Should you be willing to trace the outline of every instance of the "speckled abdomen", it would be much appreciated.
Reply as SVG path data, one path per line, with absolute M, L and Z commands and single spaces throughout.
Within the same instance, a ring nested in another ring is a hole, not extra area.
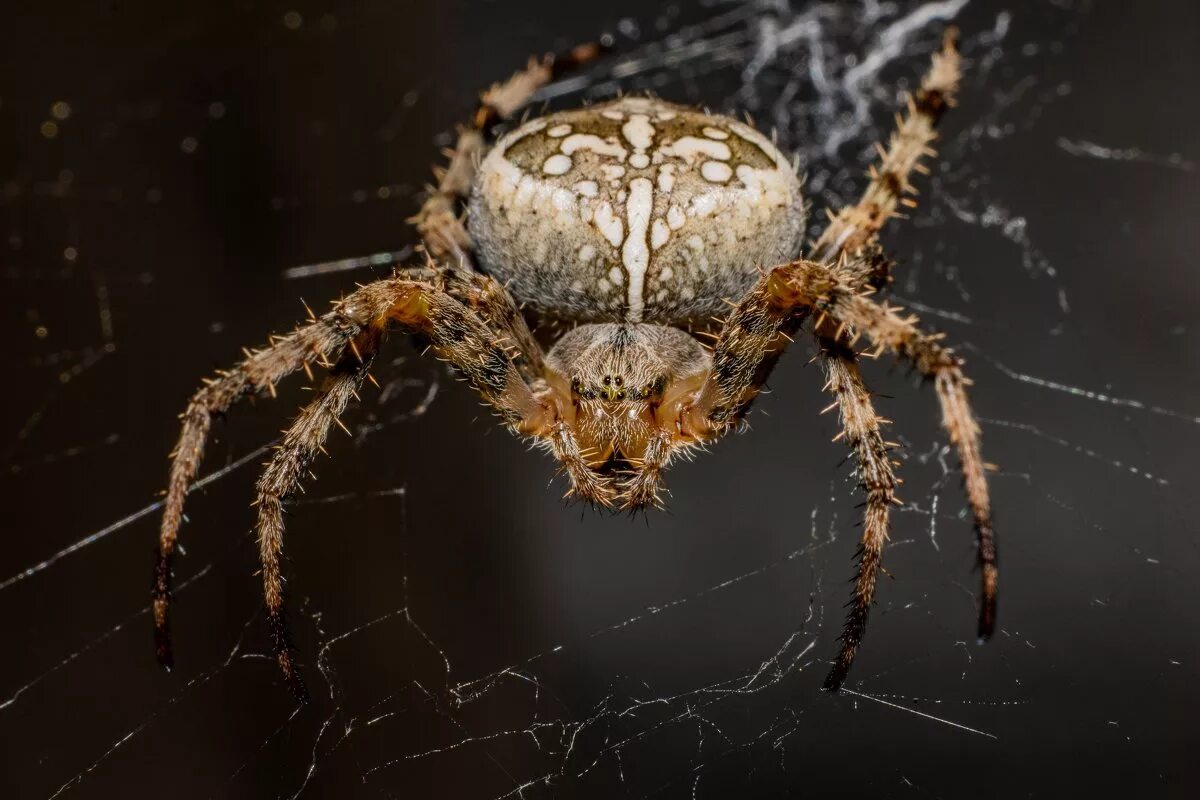
M 472 193 L 469 226 L 484 269 L 506 283 L 539 314 L 583 321 L 622 320 L 674 324 L 706 319 L 724 307 L 723 299 L 741 297 L 759 275 L 758 271 L 798 256 L 804 233 L 804 203 L 794 167 L 767 138 L 749 126 L 726 117 L 706 115 L 655 99 L 630 98 L 535 119 L 502 137 L 481 164 Z

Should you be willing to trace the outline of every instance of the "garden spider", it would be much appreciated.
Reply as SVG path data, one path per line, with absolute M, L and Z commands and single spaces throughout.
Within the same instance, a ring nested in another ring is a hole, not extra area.
M 837 657 L 823 686 L 834 691 L 842 685 L 864 634 L 898 483 L 881 424 L 859 371 L 855 345 L 861 338 L 908 361 L 934 383 L 946 430 L 959 455 L 975 526 L 982 583 L 978 634 L 985 639 L 993 632 L 998 572 L 979 428 L 968 405 L 960 358 L 895 310 L 868 297 L 887 283 L 889 266 L 876 237 L 886 221 L 912 202 L 910 178 L 935 137 L 934 126 L 954 98 L 961 70 L 954 32 L 949 30 L 918 90 L 909 101 L 860 201 L 836 214 L 802 258 L 806 208 L 795 168 L 771 141 L 743 122 L 645 97 L 631 97 L 530 120 L 488 144 L 494 129 L 526 105 L 535 91 L 565 69 L 595 57 L 598 47 L 584 46 L 563 57 L 531 60 L 526 69 L 488 90 L 413 222 L 424 242 L 428 261 L 357 289 L 319 316 L 203 384 L 186 408 L 168 479 L 153 604 L 159 660 L 172 666 L 168 624 L 173 558 L 186 495 L 196 474 L 212 418 L 252 391 L 273 393 L 276 382 L 314 362 L 330 370 L 319 393 L 295 418 L 257 484 L 257 530 L 267 613 L 278 663 L 297 697 L 306 698 L 284 622 L 284 589 L 280 567 L 284 505 L 367 374 L 389 326 L 414 334 L 467 379 L 514 433 L 534 440 L 557 458 L 570 482 L 569 494 L 598 506 L 631 508 L 658 505 L 661 475 L 673 458 L 735 430 L 792 336 L 810 318 L 834 402 L 867 500 L 856 582 Z M 569 322 L 570 328 L 544 354 L 527 321 Z

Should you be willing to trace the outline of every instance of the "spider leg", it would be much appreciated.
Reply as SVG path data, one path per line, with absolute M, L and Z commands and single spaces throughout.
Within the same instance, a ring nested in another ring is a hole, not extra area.
M 389 320 L 426 338 L 439 356 L 451 362 L 516 431 L 552 437 L 556 448 L 577 449 L 572 435 L 559 439 L 560 422 L 555 421 L 554 412 L 536 397 L 501 344 L 479 316 L 440 287 L 409 280 L 382 281 L 380 294 L 390 306 L 382 313 L 373 314 L 373 322 L 349 343 L 318 396 L 297 415 L 258 484 L 258 536 L 265 598 L 277 661 L 296 698 L 307 702 L 307 690 L 292 660 L 292 649 L 283 609 L 284 597 L 280 560 L 282 550 L 284 502 L 300 487 L 301 478 L 322 447 L 330 429 L 360 386 Z M 598 500 L 605 497 L 603 486 L 576 485 L 577 476 L 567 464 L 576 490 Z M 578 480 L 595 482 L 602 480 L 583 464 L 586 475 Z
M 990 638 L 994 631 L 998 582 L 997 549 L 992 525 L 990 499 L 980 441 L 981 431 L 969 404 L 966 389 L 971 384 L 962 371 L 963 361 L 948 348 L 940 344 L 941 334 L 925 334 L 917 327 L 919 320 L 914 314 L 903 318 L 895 308 L 874 301 L 853 289 L 846 277 L 839 281 L 835 278 L 834 284 L 815 300 L 818 308 L 828 316 L 817 325 L 819 335 L 837 335 L 835 329 L 846 325 L 853 329 L 851 342 L 863 334 L 880 350 L 887 350 L 907 361 L 921 374 L 933 382 L 942 412 L 942 425 L 959 456 L 968 504 L 972 512 L 977 541 L 977 560 L 981 578 L 980 610 L 977 634 L 982 641 Z
M 284 581 L 280 566 L 284 531 L 283 504 L 300 486 L 300 482 L 318 453 L 322 452 L 330 429 L 356 394 L 378 349 L 381 329 L 367 331 L 354 339 L 334 366 L 317 396 L 295 418 L 257 484 L 257 530 L 265 603 L 277 661 L 296 698 L 305 703 L 309 697 L 303 680 L 293 665 L 291 640 L 284 614 Z
M 545 370 L 543 350 L 530 330 L 513 297 L 504 285 L 484 273 L 451 268 L 443 270 L 440 274 L 446 289 L 449 293 L 477 314 L 493 330 L 504 336 L 506 348 L 511 348 L 518 367 L 527 381 L 532 384 L 541 379 Z
M 518 370 L 539 397 L 550 403 L 553 394 L 546 385 L 544 354 L 510 292 L 494 278 L 479 272 L 449 268 L 438 273 L 447 291 L 474 312 L 493 330 L 501 335 L 499 341 L 513 358 Z M 559 420 L 548 430 L 535 432 L 562 466 L 571 486 L 570 495 L 597 506 L 607 507 L 612 504 L 615 494 L 611 479 L 598 473 L 590 467 L 586 454 L 582 451 L 570 426 Z
M 416 214 L 408 220 L 415 226 L 429 253 L 438 261 L 470 264 L 471 240 L 459 212 L 459 203 L 469 195 L 477 166 L 484 154 L 498 124 L 507 121 L 528 104 L 535 92 L 570 71 L 594 59 L 602 50 L 601 45 L 593 43 L 577 46 L 566 53 L 530 59 L 525 67 L 503 82 L 495 84 L 481 94 L 479 104 L 467 125 L 460 128 L 456 145 L 443 154 L 449 159 L 448 166 L 434 168 L 437 185 L 429 188 L 427 197 Z
M 854 353 L 843 344 L 825 340 L 823 364 L 828 377 L 827 388 L 836 396 L 842 428 L 839 438 L 844 437 L 856 456 L 858 482 L 866 495 L 855 587 L 841 635 L 840 652 L 824 683 L 824 688 L 836 691 L 844 682 L 864 635 L 880 569 L 883 547 L 888 538 L 890 506 L 897 501 L 894 490 L 898 482 L 889 452 L 890 446 L 883 438 L 881 430 L 882 419 L 876 414 L 870 393 L 864 383 Z
M 998 575 L 985 467 L 980 450 L 980 430 L 968 403 L 961 359 L 938 343 L 939 336 L 921 334 L 914 318 L 900 318 L 894 310 L 871 300 L 857 290 L 853 267 L 834 268 L 803 260 L 775 268 L 761 279 L 729 316 L 713 350 L 713 366 L 689 407 L 680 414 L 681 433 L 700 441 L 727 433 L 745 411 L 765 377 L 764 365 L 778 357 L 779 334 L 793 331 L 811 312 L 819 312 L 815 331 L 827 345 L 826 359 L 833 390 L 837 393 L 845 430 L 858 458 L 860 479 L 869 494 L 857 585 L 843 636 L 840 656 L 825 685 L 834 690 L 842 683 L 862 636 L 878 570 L 879 553 L 887 534 L 886 502 L 893 502 L 895 480 L 869 396 L 859 378 L 853 355 L 842 336 L 851 328 L 850 346 L 863 333 L 879 348 L 891 350 L 933 381 L 942 410 L 942 422 L 960 458 L 967 497 L 975 521 L 981 582 L 979 637 L 986 639 L 993 633 Z
M 336 350 L 363 348 L 391 322 L 426 339 L 439 356 L 451 362 L 516 431 L 529 435 L 543 435 L 555 425 L 556 415 L 531 389 L 509 356 L 509 352 L 479 316 L 439 286 L 402 275 L 365 285 L 336 304 L 334 310 L 287 336 L 274 340 L 268 348 L 252 353 L 236 367 L 204 385 L 193 398 L 183 416 L 183 428 L 173 456 L 161 529 L 153 603 L 158 657 L 165 666 L 172 666 L 169 630 L 172 561 L 187 491 L 196 473 L 213 416 L 227 411 L 237 400 L 254 390 L 271 390 L 276 382 L 314 361 L 323 362 Z
M 908 195 L 917 193 L 909 180 L 913 171 L 926 171 L 920 164 L 922 157 L 936 154 L 929 146 L 936 140 L 935 127 L 947 109 L 953 105 L 961 76 L 961 58 L 956 47 L 957 31 L 952 26 L 945 33 L 942 49 L 932 57 L 932 64 L 916 93 L 908 97 L 906 113 L 897 116 L 897 125 L 886 150 L 881 147 L 881 162 L 870 170 L 871 180 L 858 203 L 844 208 L 834 216 L 814 246 L 809 256 L 817 262 L 834 262 L 843 253 L 855 254 L 874 243 L 878 233 L 890 217 L 899 216 L 898 207 L 917 205 Z M 854 276 L 855 284 L 865 284 L 873 277 L 872 260 L 859 261 L 859 270 Z
M 897 215 L 898 206 L 915 207 L 915 201 L 905 195 L 917 194 L 909 179 L 913 171 L 927 172 L 919 160 L 935 153 L 929 147 L 936 138 L 935 128 L 946 110 L 954 104 L 961 75 L 961 59 L 956 47 L 957 31 L 951 27 L 945 33 L 941 51 L 935 55 L 917 93 L 908 97 L 906 114 L 897 116 L 897 125 L 886 149 L 880 147 L 881 162 L 870 169 L 871 180 L 858 204 L 844 208 L 834 217 L 813 247 L 812 258 L 827 262 L 840 261 L 840 270 L 854 287 L 883 288 L 889 284 L 892 265 L 878 242 L 878 233 L 889 218 Z M 830 388 L 837 392 L 844 432 L 856 453 L 859 476 L 867 497 L 855 590 L 841 637 L 840 653 L 824 684 L 826 689 L 837 691 L 845 680 L 865 630 L 880 565 L 881 552 L 888 533 L 888 514 L 896 482 L 866 387 L 862 383 L 854 351 L 845 342 L 837 325 L 820 338 Z M 981 635 L 991 630 L 995 591 L 994 547 L 991 548 L 991 592 L 988 588 L 989 567 L 984 567 L 984 595 L 980 624 Z M 985 544 L 991 541 L 990 525 L 978 525 L 981 564 L 984 564 Z M 986 484 L 982 484 L 983 498 L 986 505 Z
M 292 373 L 314 362 L 323 362 L 332 353 L 346 345 L 361 329 L 361 323 L 338 307 L 307 325 L 298 328 L 286 336 L 274 339 L 267 348 L 250 353 L 232 369 L 219 372 L 214 378 L 207 380 L 193 396 L 181 417 L 183 421 L 180 436 L 173 451 L 159 536 L 159 552 L 153 591 L 153 612 L 156 630 L 156 648 L 159 662 L 169 668 L 174 664 L 169 633 L 169 610 L 172 580 L 172 561 L 188 491 L 199 467 L 213 417 L 224 413 L 239 400 L 251 392 L 268 391 L 273 393 L 275 384 Z

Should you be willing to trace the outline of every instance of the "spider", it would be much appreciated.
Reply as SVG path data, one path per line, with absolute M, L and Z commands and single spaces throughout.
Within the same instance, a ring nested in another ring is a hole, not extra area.
M 823 687 L 836 692 L 845 680 L 866 629 L 898 482 L 890 450 L 858 365 L 860 339 L 907 362 L 934 384 L 948 438 L 957 449 L 976 535 L 981 582 L 979 637 L 987 640 L 994 628 L 998 572 L 979 428 L 968 403 L 961 359 L 908 317 L 870 296 L 888 284 L 891 265 L 877 240 L 884 223 L 912 202 L 911 173 L 925 173 L 936 124 L 957 94 L 961 60 L 950 28 L 870 175 L 862 200 L 833 214 L 818 239 L 805 248 L 806 204 L 795 165 L 752 125 L 649 97 L 630 97 L 534 118 L 497 137 L 540 87 L 599 54 L 599 45 L 582 46 L 563 56 L 531 59 L 525 69 L 488 89 L 414 218 L 427 261 L 356 289 L 307 322 L 203 383 L 182 414 L 182 431 L 172 455 L 153 594 L 157 652 L 161 664 L 173 666 L 168 617 L 174 553 L 186 495 L 196 474 L 212 419 L 252 392 L 274 393 L 277 381 L 314 363 L 329 369 L 321 389 L 291 424 L 257 484 L 257 532 L 267 615 L 278 665 L 297 698 L 308 699 L 284 621 L 283 506 L 365 379 L 390 327 L 412 334 L 459 371 L 515 434 L 533 439 L 557 459 L 569 482 L 569 495 L 601 507 L 636 509 L 659 504 L 663 472 L 673 460 L 736 430 L 792 336 L 809 322 L 843 428 L 866 500 L 856 579 L 839 647 Z M 562 333 L 545 353 L 530 326 L 538 323 Z

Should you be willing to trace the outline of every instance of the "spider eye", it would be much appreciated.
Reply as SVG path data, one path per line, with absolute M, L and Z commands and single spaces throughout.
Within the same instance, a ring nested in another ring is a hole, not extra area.
M 611 377 L 606 375 L 607 376 L 604 376 L 602 381 L 605 386 L 606 386 L 610 385 L 611 381 Z

